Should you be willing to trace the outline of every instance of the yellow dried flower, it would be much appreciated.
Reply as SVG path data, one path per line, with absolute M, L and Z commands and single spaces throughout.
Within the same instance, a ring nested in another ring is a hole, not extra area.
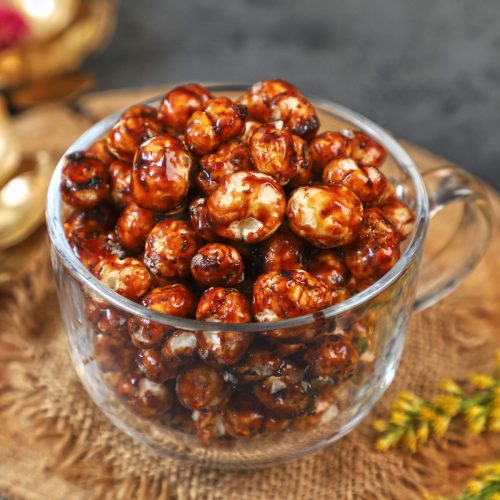
M 493 493 L 489 495 L 488 500 L 500 500 L 500 492 L 493 492 Z
M 468 431 L 472 434 L 477 434 L 481 433 L 484 429 L 486 424 L 486 416 L 484 415 L 480 415 L 470 422 L 467 423 Z
M 483 411 L 479 406 L 475 405 L 465 409 L 464 413 L 466 422 L 468 424 L 469 424 L 475 420 Z
M 390 423 L 396 426 L 400 427 L 404 427 L 408 422 L 409 417 L 405 413 L 398 411 L 393 411 L 390 418 Z
M 494 463 L 490 463 L 480 464 L 476 467 L 474 472 L 476 476 L 480 476 L 483 477 L 483 476 L 491 474 L 500 476 L 500 462 L 492 462 Z
M 466 491 L 470 493 L 477 494 L 481 493 L 482 490 L 484 486 L 483 482 L 477 479 L 472 479 L 467 482 L 466 487 Z
M 416 434 L 417 440 L 422 443 L 426 443 L 427 442 L 429 437 L 430 429 L 428 422 L 422 422 L 417 429 Z
M 416 453 L 417 449 L 417 439 L 415 433 L 415 432 L 412 426 L 411 425 L 405 434 L 404 433 L 403 440 L 402 438 L 404 444 L 411 453 Z
M 467 393 L 453 380 L 449 378 L 441 381 L 440 386 L 442 392 L 430 401 L 423 399 L 409 391 L 402 392 L 396 399 L 391 407 L 391 414 L 388 421 L 377 420 L 373 423 L 373 427 L 376 431 L 386 434 L 379 438 L 375 445 L 377 450 L 384 451 L 394 446 L 399 442 L 412 452 L 416 451 L 418 443 L 426 443 L 432 434 L 439 438 L 445 434 L 453 418 L 458 415 L 463 415 L 470 433 L 477 434 L 487 429 L 492 432 L 500 432 L 500 350 L 497 354 L 498 372 L 495 378 L 482 374 L 474 374 L 469 378 L 471 385 L 477 389 Z M 500 473 L 497 477 L 490 477 L 486 478 L 495 486 L 488 485 L 488 495 L 500 484 Z
M 391 406 L 391 410 L 394 412 L 406 412 L 413 409 L 413 405 L 411 404 L 407 401 L 402 399 L 397 399 Z
M 437 437 L 442 437 L 446 432 L 448 428 L 449 424 L 451 420 L 451 417 L 443 415 L 435 415 L 431 422 L 432 428 Z
M 493 432 L 500 432 L 500 419 L 490 419 L 488 423 L 488 431 Z
M 375 449 L 380 452 L 385 452 L 395 445 L 396 445 L 399 440 L 399 435 L 392 433 L 390 433 L 378 439 L 375 443 Z
M 493 394 L 492 404 L 491 404 L 494 409 L 499 408 L 500 408 L 500 387 L 494 389 Z
M 430 422 L 435 416 L 435 412 L 428 406 L 423 406 L 419 411 L 419 419 L 421 420 Z
M 440 409 L 446 414 L 453 417 L 459 412 L 461 404 L 461 398 L 453 395 L 448 394 L 446 395 L 436 396 L 432 401 L 433 404 Z
M 373 422 L 372 426 L 375 431 L 380 432 L 385 432 L 390 428 L 390 424 L 384 420 L 378 419 Z
M 421 399 L 414 394 L 409 391 L 403 391 L 399 394 L 398 399 L 402 401 L 406 401 L 410 403 L 414 403 Z
M 462 394 L 463 392 L 461 388 L 451 379 L 445 379 L 441 381 L 440 385 L 440 389 L 448 393 L 453 394 Z
M 424 492 L 423 495 L 423 500 L 446 500 L 446 498 L 441 496 L 435 495 L 432 494 L 428 492 Z
M 488 389 L 494 386 L 495 384 L 495 380 L 491 377 L 486 375 L 480 374 L 475 374 L 470 377 L 470 383 L 474 386 L 479 389 Z

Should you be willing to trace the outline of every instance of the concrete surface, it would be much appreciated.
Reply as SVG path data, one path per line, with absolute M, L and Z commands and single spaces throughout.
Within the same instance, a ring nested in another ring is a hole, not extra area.
M 397 134 L 456 162 L 500 188 L 500 105 L 500 3 L 496 0 L 353 0 L 342 2 L 329 0 L 234 0 L 230 1 L 190 0 L 122 0 L 117 31 L 108 48 L 85 65 L 97 78 L 100 89 L 175 82 L 212 80 L 252 82 L 264 78 L 281 77 L 294 83 L 304 92 L 335 100 L 361 112 Z

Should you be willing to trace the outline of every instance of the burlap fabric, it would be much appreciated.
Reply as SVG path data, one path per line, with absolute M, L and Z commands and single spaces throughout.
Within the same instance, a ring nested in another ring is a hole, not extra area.
M 0 285 L 0 497 L 28 499 L 87 499 L 91 498 L 176 499 L 232 498 L 245 499 L 347 499 L 362 498 L 405 499 L 422 498 L 423 492 L 450 494 L 458 492 L 474 464 L 500 457 L 500 438 L 492 435 L 468 438 L 460 424 L 454 425 L 445 439 L 425 446 L 414 456 L 398 451 L 381 454 L 373 450 L 374 433 L 369 425 L 375 416 L 386 416 L 391 401 L 399 390 L 410 390 L 429 397 L 435 392 L 438 381 L 447 375 L 461 380 L 472 371 L 490 371 L 494 363 L 494 349 L 500 347 L 498 304 L 500 299 L 499 266 L 500 240 L 497 218 L 494 240 L 483 261 L 458 289 L 439 304 L 412 318 L 403 360 L 394 383 L 370 417 L 350 435 L 331 447 L 299 461 L 267 469 L 235 472 L 209 470 L 163 458 L 124 435 L 109 423 L 84 392 L 71 365 L 60 323 L 46 247 L 37 243 L 22 268 L 9 282 Z M 129 103 L 160 93 L 157 88 L 143 91 L 126 91 L 86 96 L 75 106 L 52 105 L 33 111 L 16 120 L 16 129 L 23 136 L 26 150 L 33 151 L 39 148 L 60 152 L 94 120 Z M 443 160 L 407 144 L 410 153 L 422 168 L 443 164 Z

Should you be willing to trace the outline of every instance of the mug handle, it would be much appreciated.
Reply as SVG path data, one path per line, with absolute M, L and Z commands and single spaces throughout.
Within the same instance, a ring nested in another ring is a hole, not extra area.
M 463 210 L 461 218 L 451 237 L 444 247 L 426 257 L 420 271 L 414 310 L 419 311 L 431 306 L 453 290 L 481 259 L 485 252 L 491 239 L 493 210 L 484 186 L 479 180 L 464 170 L 455 166 L 449 165 L 435 168 L 422 174 L 428 194 L 431 223 L 434 216 L 449 204 L 456 203 L 463 204 Z

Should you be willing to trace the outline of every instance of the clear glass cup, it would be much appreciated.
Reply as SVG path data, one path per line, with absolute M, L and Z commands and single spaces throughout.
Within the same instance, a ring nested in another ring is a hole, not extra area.
M 390 134 L 366 118 L 342 106 L 320 99 L 312 99 L 318 111 L 323 130 L 353 127 L 362 130 L 382 144 L 389 154 L 383 172 L 394 184 L 398 197 L 412 208 L 416 215 L 414 230 L 403 246 L 400 261 L 376 283 L 345 301 L 316 313 L 276 322 L 243 324 L 216 324 L 159 314 L 110 291 L 81 264 L 71 250 L 64 234 L 62 206 L 59 188 L 62 166 L 61 159 L 54 173 L 48 193 L 47 220 L 51 244 L 51 252 L 63 322 L 73 363 L 84 386 L 96 404 L 119 429 L 167 456 L 217 467 L 242 468 L 265 466 L 295 459 L 329 445 L 348 433 L 365 417 L 393 380 L 402 354 L 409 317 L 413 311 L 422 309 L 434 303 L 456 286 L 481 258 L 487 246 L 491 231 L 491 209 L 480 182 L 461 169 L 449 166 L 425 172 L 423 178 L 406 152 Z M 141 318 L 162 325 L 166 331 L 181 330 L 189 332 L 245 332 L 257 336 L 262 332 L 279 330 L 301 334 L 312 331 L 317 334 L 342 333 L 353 342 L 360 354 L 360 364 L 351 378 L 334 386 L 332 390 L 315 389 L 321 400 L 321 407 L 316 415 L 295 420 L 287 429 L 261 434 L 252 439 L 218 440 L 207 446 L 202 446 L 192 432 L 193 419 L 201 417 L 176 408 L 158 418 L 145 417 L 130 409 L 115 391 L 116 383 L 127 369 L 122 366 L 129 353 L 120 354 L 119 362 L 110 362 L 95 345 L 95 334 L 110 327 L 106 319 L 98 323 L 89 311 L 89 301 L 103 310 L 112 311 L 115 329 L 125 328 L 129 317 Z M 454 203 L 462 208 L 460 219 L 446 244 L 428 258 L 422 267 L 423 248 L 430 219 L 445 206 Z M 86 149 L 109 129 L 119 117 L 119 113 L 104 119 L 85 132 L 65 153 Z M 213 93 L 236 97 L 246 87 L 239 85 L 208 86 Z

